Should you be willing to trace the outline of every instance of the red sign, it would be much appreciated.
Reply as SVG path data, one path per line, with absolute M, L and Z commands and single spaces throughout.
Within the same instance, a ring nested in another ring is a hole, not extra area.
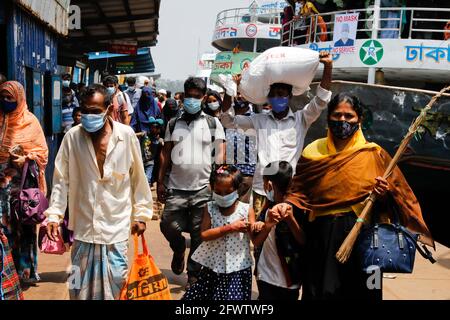
M 254 24 L 249 24 L 246 28 L 246 32 L 247 36 L 252 38 L 256 36 L 258 32 L 258 27 Z
M 121 54 L 136 55 L 137 53 L 138 48 L 137 45 L 121 44 L 110 44 L 108 51 L 111 53 Z

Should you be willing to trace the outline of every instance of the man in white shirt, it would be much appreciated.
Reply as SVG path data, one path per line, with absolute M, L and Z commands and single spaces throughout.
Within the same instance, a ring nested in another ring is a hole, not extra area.
M 146 222 L 152 219 L 152 201 L 151 194 L 144 170 L 139 143 L 132 128 L 114 121 L 107 116 L 111 101 L 105 87 L 98 85 L 91 85 L 81 97 L 81 110 L 82 114 L 81 125 L 74 128 L 65 135 L 56 159 L 50 208 L 45 212 L 49 221 L 47 234 L 51 240 L 58 240 L 58 227 L 62 220 L 68 203 L 70 215 L 68 228 L 74 232 L 74 242 L 71 253 L 73 273 L 69 279 L 69 290 L 71 299 L 84 300 L 94 300 L 117 299 L 126 280 L 128 270 L 127 255 L 128 240 L 131 228 L 133 234 L 142 235 L 146 228 Z
M 174 274 L 181 274 L 184 270 L 186 244 L 182 232 L 189 232 L 191 237 L 191 243 L 187 266 L 188 280 L 188 287 L 197 280 L 201 265 L 191 260 L 191 255 L 201 243 L 200 229 L 203 215 L 203 210 L 207 202 L 211 200 L 211 191 L 209 185 L 209 180 L 214 163 L 223 164 L 225 156 L 225 134 L 223 128 L 218 119 L 207 115 L 202 111 L 206 97 L 206 83 L 200 78 L 189 78 L 185 83 L 185 96 L 184 113 L 178 118 L 171 119 L 166 128 L 165 143 L 160 156 L 160 169 L 158 175 L 157 193 L 159 202 L 166 203 L 161 220 L 160 228 L 174 252 L 171 267 Z M 166 186 L 166 173 L 169 173 L 168 181 Z M 215 158 L 211 157 L 215 151 Z
M 255 114 L 251 116 L 233 116 L 229 111 L 230 103 L 223 103 L 223 113 L 220 118 L 223 125 L 226 129 L 243 129 L 245 134 L 257 136 L 258 160 L 253 180 L 253 203 L 256 216 L 258 216 L 264 207 L 266 199 L 266 195 L 264 191 L 262 172 L 269 163 L 282 160 L 288 161 L 295 170 L 296 166 L 302 151 L 305 137 L 308 130 L 312 123 L 318 119 L 321 113 L 326 107 L 331 98 L 330 90 L 332 75 L 332 56 L 326 52 L 320 52 L 320 62 L 324 64 L 324 70 L 321 82 L 317 89 L 317 95 L 303 109 L 293 113 L 289 107 L 289 103 L 292 96 L 292 86 L 284 83 L 276 83 L 271 86 L 267 101 L 272 105 L 272 111 L 267 114 Z M 236 79 L 239 85 L 240 75 Z

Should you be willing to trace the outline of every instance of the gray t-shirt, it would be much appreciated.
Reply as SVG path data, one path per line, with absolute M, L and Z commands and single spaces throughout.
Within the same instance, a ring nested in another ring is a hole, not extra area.
M 206 119 L 206 114 L 202 112 L 199 117 L 188 124 L 183 118 L 178 119 L 172 134 L 170 133 L 169 126 L 167 126 L 165 138 L 165 142 L 174 142 L 174 146 L 171 153 L 172 168 L 169 177 L 168 188 L 172 189 L 190 191 L 198 191 L 208 185 L 214 159 L 212 157 L 213 146 L 211 132 Z M 215 140 L 225 140 L 225 135 L 223 127 L 218 119 L 214 118 L 216 122 L 216 128 L 214 132 Z

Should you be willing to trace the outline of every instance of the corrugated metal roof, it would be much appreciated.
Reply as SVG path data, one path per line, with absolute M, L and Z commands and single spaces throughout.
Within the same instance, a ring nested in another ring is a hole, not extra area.
M 15 0 L 20 6 L 44 23 L 51 29 L 57 33 L 63 35 L 68 35 L 68 16 L 69 6 L 70 0 Z
M 61 43 L 65 55 L 70 54 L 78 55 L 77 54 L 95 51 L 105 51 L 111 41 L 136 41 L 139 47 L 147 47 L 156 45 L 159 32 L 159 26 L 158 22 L 159 16 L 160 0 L 100 0 L 96 1 L 86 0 L 72 0 L 70 5 L 76 5 L 80 7 L 81 11 L 81 30 L 70 30 L 68 38 L 62 40 Z

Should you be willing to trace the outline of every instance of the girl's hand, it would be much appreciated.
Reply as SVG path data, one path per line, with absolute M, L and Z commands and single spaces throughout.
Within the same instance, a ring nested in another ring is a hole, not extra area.
M 287 206 L 285 211 L 282 214 L 282 219 L 285 220 L 290 220 L 294 219 L 293 209 L 291 205 Z
M 242 232 L 244 233 L 248 231 L 248 224 L 246 220 L 247 219 L 242 218 L 242 219 L 236 221 L 230 224 L 231 230 L 234 232 Z
M 265 223 L 268 228 L 271 228 L 280 222 L 283 218 L 281 214 L 277 211 L 270 209 L 268 212 L 268 218 Z
M 255 233 L 259 233 L 264 228 L 265 224 L 264 222 L 259 221 L 254 223 L 251 226 L 251 232 Z
M 374 188 L 374 192 L 379 196 L 381 197 L 385 195 L 389 190 L 389 185 L 387 181 L 387 180 L 380 176 L 376 178 L 376 184 Z

